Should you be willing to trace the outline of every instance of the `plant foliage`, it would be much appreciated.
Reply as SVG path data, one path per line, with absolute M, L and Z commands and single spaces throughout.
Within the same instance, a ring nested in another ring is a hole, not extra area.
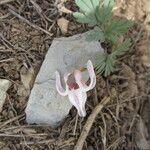
M 97 58 L 97 62 L 96 67 L 98 73 L 104 73 L 104 77 L 110 75 L 113 70 L 117 58 L 125 54 L 129 48 L 131 44 L 130 39 L 125 40 L 121 43 L 118 42 L 120 37 L 121 36 L 129 30 L 129 28 L 133 26 L 133 22 L 128 20 L 125 20 L 115 19 L 112 12 L 114 4 L 114 0 L 76 0 L 76 3 L 79 8 L 80 12 L 76 12 L 72 15 L 76 18 L 78 22 L 87 24 L 91 27 L 93 27 L 93 29 L 92 29 L 86 33 L 86 40 L 90 42 L 91 41 L 100 41 L 101 43 L 105 42 L 111 44 L 111 53 L 105 52 L 104 54 L 100 54 Z

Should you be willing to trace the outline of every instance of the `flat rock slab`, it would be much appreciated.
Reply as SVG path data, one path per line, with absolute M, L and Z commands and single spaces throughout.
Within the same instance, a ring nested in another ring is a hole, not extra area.
M 86 43 L 84 34 L 76 35 L 71 37 L 65 38 L 59 38 L 54 40 L 51 46 L 48 51 L 44 61 L 38 74 L 36 79 L 32 90 L 30 95 L 26 110 L 25 109 L 26 115 L 26 120 L 28 123 L 47 124 L 48 124 L 54 127 L 59 125 L 59 124 L 68 114 L 72 106 L 73 105 L 69 102 L 68 97 L 63 97 L 58 94 L 55 87 L 55 71 L 58 70 L 61 74 L 62 75 L 67 72 L 71 72 L 75 69 L 80 69 L 78 68 L 86 67 L 87 61 L 91 60 L 94 64 L 96 55 L 104 51 L 101 47 L 99 42 L 87 42 Z

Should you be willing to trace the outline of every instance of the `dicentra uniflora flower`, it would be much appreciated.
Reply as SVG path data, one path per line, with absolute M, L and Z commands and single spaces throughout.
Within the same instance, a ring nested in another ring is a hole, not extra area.
M 87 63 L 87 68 L 89 75 L 90 80 L 90 84 L 88 85 L 87 86 L 85 82 L 83 82 L 82 78 L 82 74 L 80 70 L 75 70 L 72 74 L 70 73 L 64 74 L 65 87 L 66 85 L 65 90 L 62 86 L 60 78 L 60 75 L 58 71 L 56 71 L 56 88 L 59 94 L 63 96 L 68 96 L 69 99 L 71 103 L 75 106 L 78 111 L 79 116 L 84 117 L 86 116 L 85 105 L 87 98 L 87 92 L 95 87 L 96 83 L 96 77 L 93 66 L 92 62 L 89 60 Z

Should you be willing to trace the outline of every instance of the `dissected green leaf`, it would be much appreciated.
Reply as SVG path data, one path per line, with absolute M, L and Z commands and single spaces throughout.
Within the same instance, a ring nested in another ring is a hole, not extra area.
M 113 44 L 113 45 L 117 43 L 119 38 L 117 35 L 110 34 L 109 37 L 106 33 L 105 35 L 106 39 L 107 40 Z
M 101 0 L 90 0 L 91 2 L 92 4 L 93 2 L 93 6 L 96 10 L 96 7 L 100 5 Z
M 79 7 L 82 12 L 87 13 L 88 13 L 96 9 L 96 8 L 99 4 L 99 0 L 77 0 L 75 1 L 78 7 Z
M 114 3 L 114 0 L 104 0 L 103 6 L 102 4 L 101 6 L 96 8 L 96 16 L 98 21 L 102 26 L 104 23 L 104 26 L 106 22 L 109 23 L 106 21 L 110 21 L 112 16 L 112 11 Z
M 106 62 L 105 64 L 105 60 L 99 67 L 98 69 L 97 67 L 97 73 L 98 73 L 102 74 L 105 70 Z
M 133 25 L 133 22 L 128 20 L 113 20 L 110 24 L 106 30 L 106 33 L 108 36 L 113 35 L 118 35 L 118 36 L 128 31 L 130 27 L 134 26 Z
M 113 71 L 114 66 L 116 59 L 115 60 L 111 54 L 108 54 L 110 55 L 103 53 L 105 54 L 102 54 L 98 56 L 97 55 L 96 62 L 96 66 L 95 66 L 97 73 L 103 74 L 103 72 L 105 77 L 106 77 L 112 73 Z
M 104 53 L 100 53 L 100 54 L 96 56 L 96 65 L 95 66 L 96 68 L 100 66 L 99 65 L 105 61 L 106 61 L 107 55 Z
M 106 78 L 109 74 L 110 76 L 110 72 L 111 73 L 107 64 L 106 63 L 104 74 L 104 75 Z
M 97 23 L 97 21 L 93 13 L 91 11 L 91 15 L 89 12 L 89 14 L 85 14 L 76 12 L 72 14 L 74 15 L 73 16 L 77 19 L 77 21 L 81 23 L 86 23 L 90 25 L 88 26 L 95 26 Z
M 74 12 L 76 13 L 73 13 L 73 15 L 77 20 L 78 22 L 83 23 L 87 23 L 91 26 L 92 26 L 96 25 L 97 21 L 94 19 L 93 18 L 91 15 L 87 16 L 82 13 L 78 12 Z
M 115 57 L 121 56 L 125 54 L 128 50 L 131 45 L 131 40 L 130 39 L 126 39 L 123 43 L 119 44 L 115 50 L 113 50 L 112 56 Z
M 113 66 L 115 62 L 115 59 L 112 58 L 111 55 L 108 55 L 107 60 L 107 62 L 106 62 L 109 68 L 110 72 L 113 72 Z
M 128 31 L 131 26 L 132 28 L 133 24 L 134 23 L 128 20 L 119 20 L 113 19 L 113 15 L 112 11 L 114 4 L 114 0 L 76 0 L 76 5 L 80 8 L 80 12 L 77 12 L 73 14 L 77 21 L 81 23 L 85 23 L 89 25 L 90 26 L 94 26 L 94 28 L 86 33 L 86 40 L 89 41 L 98 41 L 102 42 L 109 43 L 112 45 L 112 53 L 110 54 L 104 53 L 99 55 L 96 59 L 96 63 L 95 68 L 98 74 L 99 73 L 104 74 L 105 78 L 106 77 L 112 73 L 114 68 L 115 63 L 117 59 L 117 57 L 122 56 L 128 50 L 131 43 L 129 39 L 125 40 L 123 43 L 119 44 L 118 41 L 121 35 Z
M 99 5 L 100 0 L 76 0 L 76 3 L 80 9 L 80 13 L 73 13 L 73 15 L 77 20 L 78 22 L 83 23 L 87 23 L 91 26 L 93 26 L 97 24 L 97 20 L 95 14 L 96 7 L 100 6 Z
M 97 27 L 94 27 L 94 29 L 87 32 L 86 35 L 86 40 L 90 42 L 93 41 L 97 41 L 101 40 L 99 41 L 104 42 L 105 36 L 104 38 L 104 34 L 99 27 L 95 26 Z
M 103 54 L 98 55 L 96 59 L 96 65 L 95 66 L 97 73 L 103 73 L 105 69 L 105 67 L 106 57 L 107 57 L 105 53 L 101 53 Z
M 102 25 L 107 21 L 105 20 L 109 20 L 111 15 L 110 10 L 108 9 L 97 7 L 96 10 L 95 14 L 98 21 L 99 26 L 100 25 Z
M 107 8 L 105 7 L 110 7 L 112 9 L 114 5 L 114 0 L 104 0 L 104 7 Z
M 110 75 L 113 71 L 115 61 L 116 60 L 112 58 L 111 55 L 108 55 L 106 61 L 106 65 L 104 75 L 106 77 Z

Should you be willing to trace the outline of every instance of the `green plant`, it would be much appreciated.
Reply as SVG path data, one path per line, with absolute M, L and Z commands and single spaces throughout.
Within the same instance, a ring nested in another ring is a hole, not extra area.
M 119 19 L 114 18 L 112 11 L 113 9 L 114 4 L 114 0 L 75 0 L 76 4 L 79 8 L 81 12 L 77 12 L 73 13 L 73 15 L 77 20 L 79 22 L 88 24 L 88 26 L 92 28 L 90 31 L 86 32 L 86 40 L 90 42 L 91 41 L 100 41 L 101 43 L 106 45 L 104 48 L 105 52 L 104 54 L 100 54 L 97 58 L 97 62 L 95 67 L 98 73 L 104 73 L 104 77 L 110 75 L 114 68 L 115 63 L 118 57 L 122 56 L 129 48 L 131 44 L 130 39 L 126 39 L 122 42 L 119 42 L 120 37 L 126 32 L 130 29 L 129 28 L 133 26 L 133 22 L 132 21 Z

